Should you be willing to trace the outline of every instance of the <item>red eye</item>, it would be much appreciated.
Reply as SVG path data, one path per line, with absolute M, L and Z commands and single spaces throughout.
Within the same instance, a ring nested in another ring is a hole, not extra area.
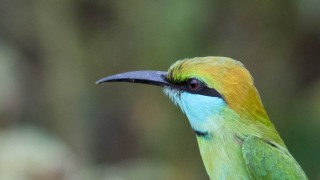
M 195 79 L 190 79 L 188 83 L 189 89 L 191 90 L 195 90 L 199 89 L 201 81 L 200 83 L 199 80 Z

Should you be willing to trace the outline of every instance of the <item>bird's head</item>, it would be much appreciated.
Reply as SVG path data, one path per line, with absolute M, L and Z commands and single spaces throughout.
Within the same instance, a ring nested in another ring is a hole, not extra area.
M 215 128 L 216 124 L 212 119 L 221 119 L 221 112 L 227 109 L 231 110 L 238 115 L 248 119 L 254 119 L 265 125 L 269 126 L 270 122 L 265 111 L 256 88 L 254 87 L 252 78 L 250 74 L 239 61 L 223 57 L 202 57 L 200 58 L 186 59 L 178 61 L 169 68 L 168 72 L 158 71 L 137 71 L 118 74 L 101 79 L 96 83 L 111 82 L 130 82 L 157 85 L 164 87 L 164 91 L 182 110 L 187 116 L 194 130 L 199 133 L 211 131 Z

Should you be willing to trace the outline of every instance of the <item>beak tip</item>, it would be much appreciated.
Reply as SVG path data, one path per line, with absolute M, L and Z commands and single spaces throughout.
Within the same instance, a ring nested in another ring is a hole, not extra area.
M 101 79 L 99 80 L 98 80 L 94 83 L 97 85 L 104 83 L 103 82 L 103 80 Z

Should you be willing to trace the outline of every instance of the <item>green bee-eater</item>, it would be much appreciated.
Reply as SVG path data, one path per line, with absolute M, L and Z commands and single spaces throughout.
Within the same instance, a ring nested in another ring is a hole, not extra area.
M 159 71 L 136 71 L 123 73 L 107 77 L 97 81 L 97 83 L 110 82 L 128 82 L 149 84 L 156 85 L 163 87 L 165 94 L 169 96 L 174 103 L 177 104 L 186 115 L 197 138 L 201 154 L 205 167 L 210 179 L 307 179 L 306 175 L 295 159 L 289 152 L 281 138 L 271 122 L 261 102 L 260 97 L 253 83 L 252 76 L 239 61 L 223 57 L 203 57 L 197 58 L 180 60 L 172 65 L 167 72 Z

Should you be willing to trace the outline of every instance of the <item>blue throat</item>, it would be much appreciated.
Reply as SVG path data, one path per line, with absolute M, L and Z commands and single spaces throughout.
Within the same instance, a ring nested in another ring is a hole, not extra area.
M 206 137 L 210 136 L 210 132 L 217 128 L 218 128 L 218 124 L 213 120 L 221 117 L 220 113 L 227 105 L 225 101 L 219 97 L 215 97 L 195 94 L 164 87 L 164 93 L 169 96 L 172 101 L 181 108 L 181 109 L 186 115 L 193 129 L 198 137 Z

